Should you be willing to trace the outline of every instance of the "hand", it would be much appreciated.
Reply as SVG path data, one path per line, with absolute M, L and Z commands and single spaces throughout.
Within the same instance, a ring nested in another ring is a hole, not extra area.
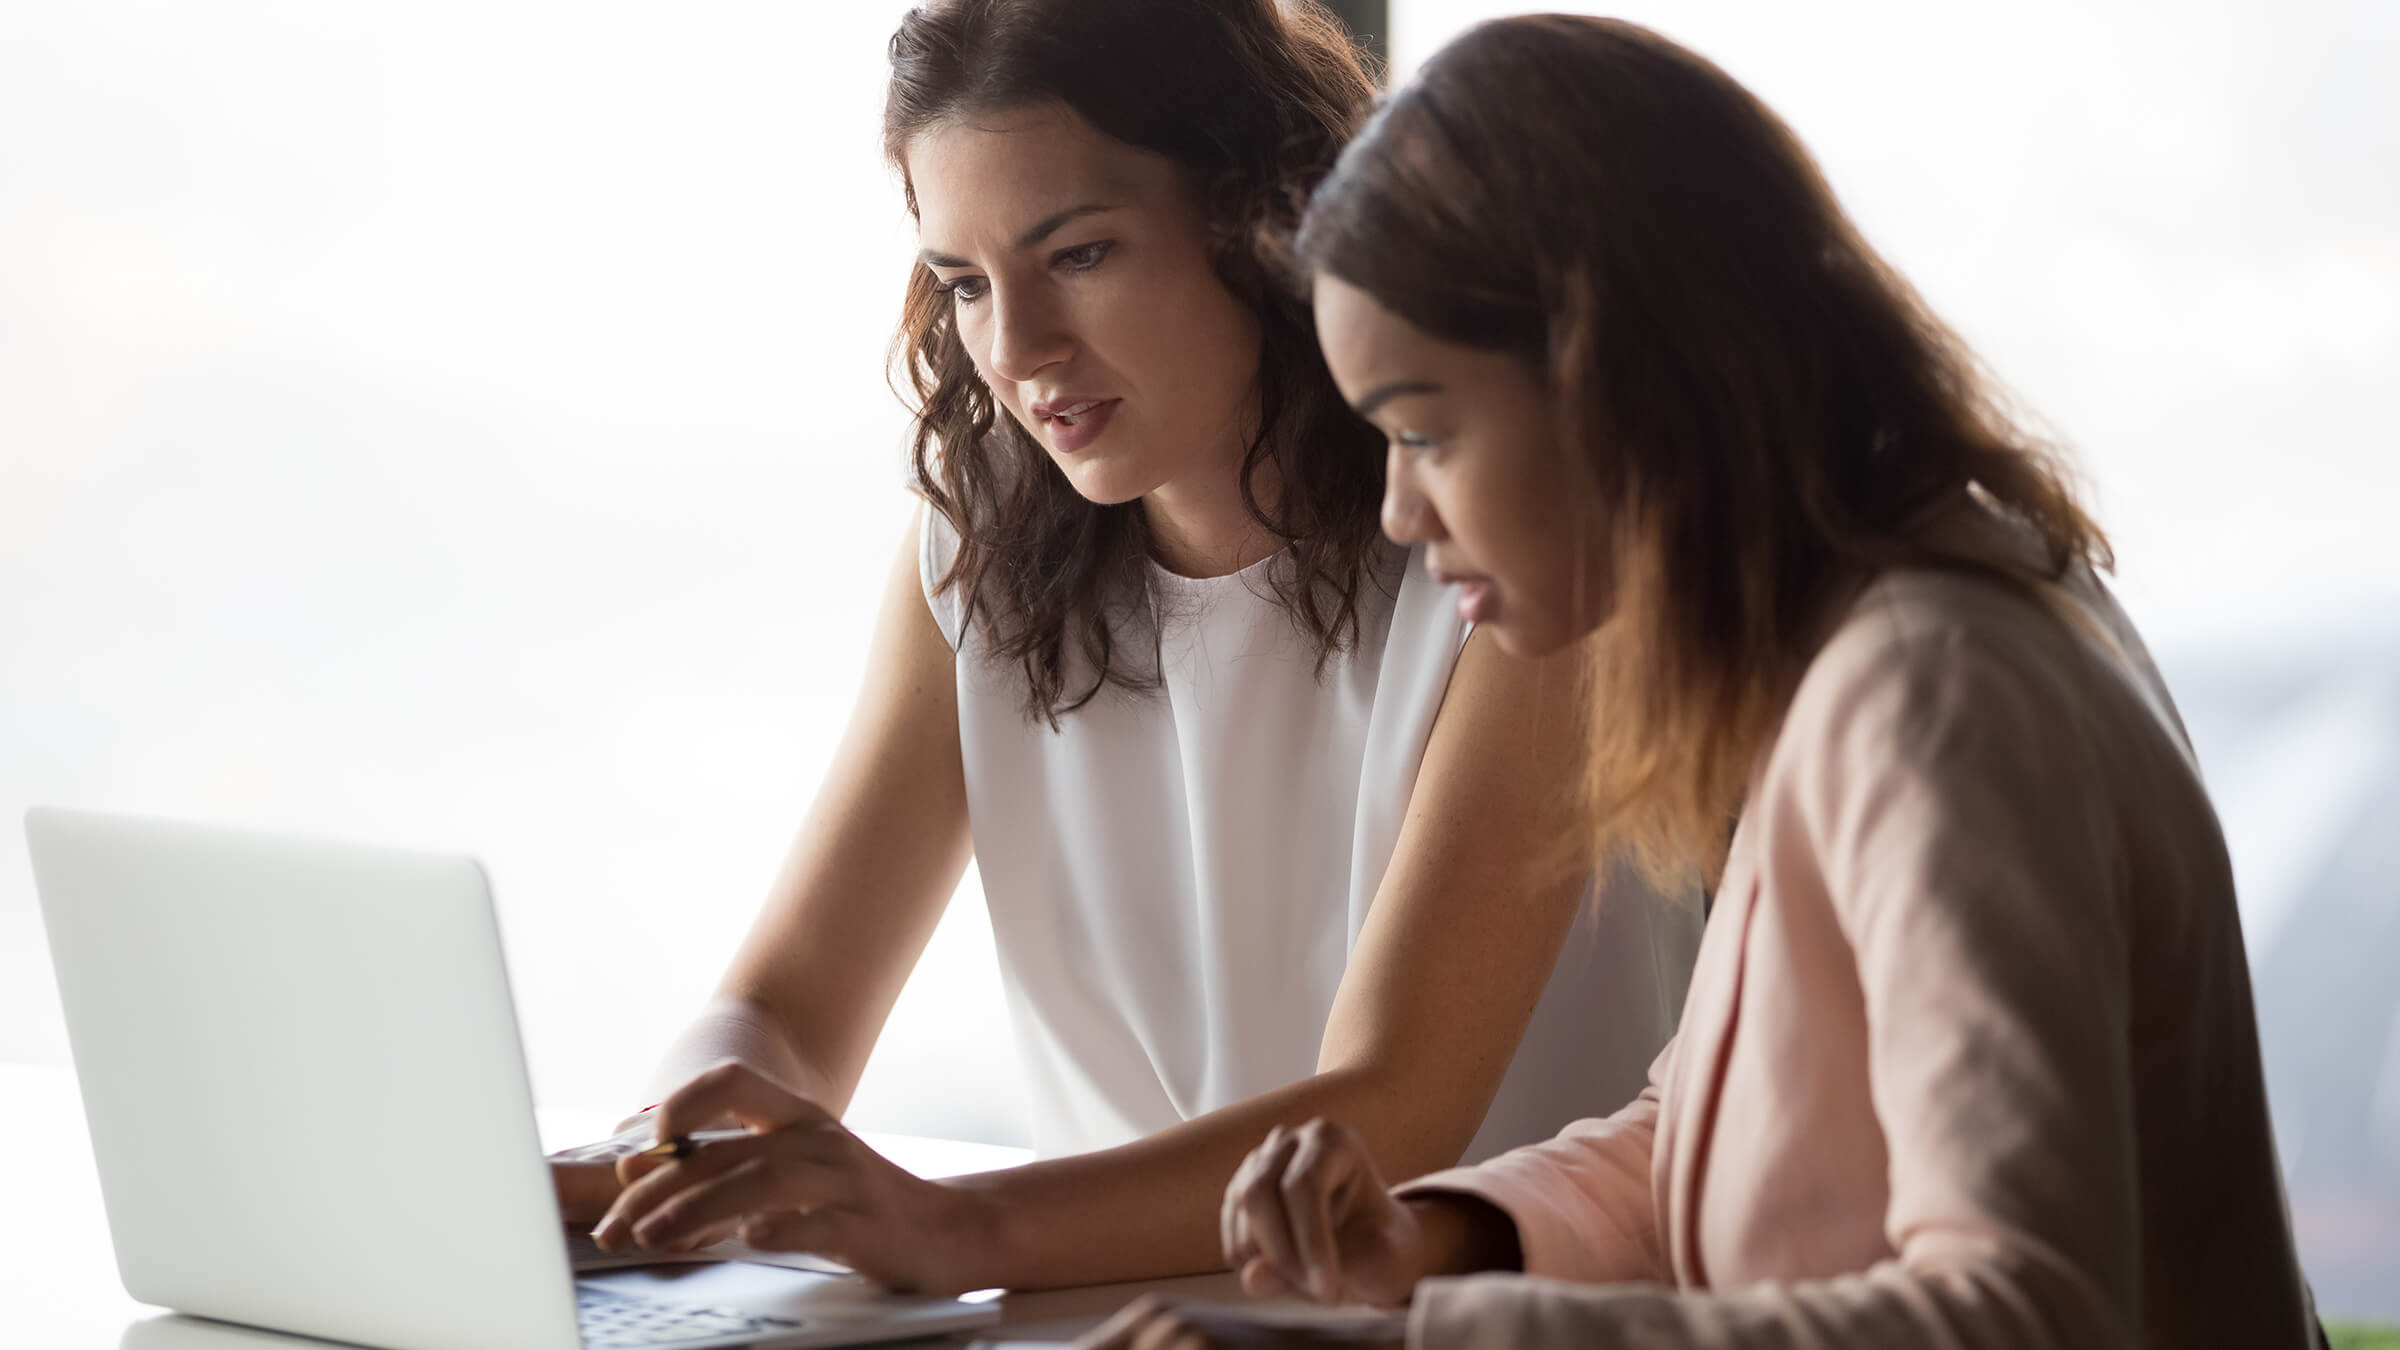
M 615 1169 L 620 1160 L 651 1146 L 656 1138 L 651 1112 L 637 1115 L 604 1140 L 563 1149 L 547 1157 L 562 1219 L 569 1223 L 588 1224 L 600 1219 L 624 1189 Z
M 694 1126 L 729 1116 L 747 1133 L 700 1138 L 686 1158 L 626 1156 L 615 1165 L 624 1188 L 593 1233 L 598 1246 L 613 1252 L 633 1243 L 654 1251 L 689 1251 L 734 1235 L 760 1249 L 805 1251 L 825 1256 L 893 1289 L 950 1294 L 982 1286 L 970 1277 L 976 1255 L 991 1238 L 993 1217 L 965 1190 L 919 1178 L 886 1161 L 820 1108 L 743 1065 L 728 1062 L 705 1071 L 666 1100 L 656 1112 L 654 1138 L 691 1134 Z
M 1387 1350 L 1405 1343 L 1405 1318 L 1380 1312 L 1291 1315 L 1269 1311 L 1173 1300 L 1153 1294 L 1139 1298 L 1098 1329 L 1077 1342 L 1078 1350 L 1303 1350 Z
M 1325 1304 L 1357 1303 L 1388 1306 L 1402 1304 L 1427 1271 L 1424 1234 L 1413 1209 L 1391 1198 L 1362 1140 L 1345 1126 L 1320 1118 L 1293 1130 L 1279 1125 L 1242 1163 L 1228 1187 L 1220 1215 L 1224 1255 L 1248 1292 L 1263 1296 L 1300 1296 Z

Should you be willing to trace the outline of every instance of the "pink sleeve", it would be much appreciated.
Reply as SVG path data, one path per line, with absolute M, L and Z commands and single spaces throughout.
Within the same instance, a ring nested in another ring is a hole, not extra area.
M 2116 816 L 2128 803 L 2112 797 L 2073 693 L 1951 632 L 1895 642 L 1796 703 L 1777 754 L 1783 780 L 1750 806 L 1802 831 L 1852 949 L 1866 1005 L 1870 1088 L 1890 1152 L 1887 1230 L 1896 1258 L 1842 1277 L 1711 1293 L 1477 1276 L 1425 1282 L 1411 1307 L 1411 1346 L 1715 1347 L 1719 1350 L 1941 1346 L 1959 1350 L 2079 1350 L 2140 1344 L 2139 1227 L 2129 1042 L 2128 917 Z M 1553 1176 L 1588 1195 L 1583 1168 L 1560 1165 Z
M 1651 1166 L 1658 1107 L 1658 1085 L 1673 1054 L 1672 1041 L 1651 1066 L 1651 1084 L 1634 1101 L 1607 1118 L 1576 1121 L 1552 1139 L 1506 1152 L 1478 1165 L 1435 1173 L 1395 1189 L 1401 1197 L 1445 1192 L 1473 1195 L 1503 1211 L 1515 1224 L 1526 1273 L 1587 1282 L 1666 1279 L 1669 1275 L 1655 1214 Z

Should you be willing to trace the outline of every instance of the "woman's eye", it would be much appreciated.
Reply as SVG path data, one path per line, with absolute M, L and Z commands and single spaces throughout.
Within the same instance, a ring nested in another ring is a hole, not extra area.
M 963 276 L 935 285 L 936 292 L 948 297 L 956 304 L 972 304 L 984 295 L 989 284 L 981 277 Z
M 1423 433 L 1412 430 L 1404 429 L 1393 434 L 1394 443 L 1413 452 L 1426 452 L 1435 449 L 1438 443 L 1435 439 Z
M 1052 264 L 1062 270 L 1073 272 L 1091 270 L 1113 249 L 1113 241 L 1101 240 L 1061 250 L 1053 255 Z

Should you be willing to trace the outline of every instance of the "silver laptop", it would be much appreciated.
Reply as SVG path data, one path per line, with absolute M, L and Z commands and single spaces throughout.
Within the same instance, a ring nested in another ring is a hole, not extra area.
M 134 1299 L 212 1318 L 397 1350 L 592 1350 L 617 1346 L 824 1346 L 937 1334 L 996 1322 L 997 1305 L 886 1294 L 854 1276 L 744 1265 L 643 1269 L 576 1280 L 540 1146 L 487 879 L 474 859 L 295 839 L 147 819 L 40 808 L 26 814 L 26 831 L 121 1279 Z

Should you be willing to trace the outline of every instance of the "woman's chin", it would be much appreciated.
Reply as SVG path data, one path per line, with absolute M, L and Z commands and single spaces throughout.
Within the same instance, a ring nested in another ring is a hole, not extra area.
M 1552 656 L 1572 646 L 1590 631 L 1555 615 L 1545 614 L 1528 606 L 1503 607 L 1490 618 L 1476 623 L 1479 630 L 1488 632 L 1504 653 L 1519 660 L 1538 660 Z
M 1078 458 L 1071 459 L 1053 454 L 1053 458 L 1076 493 L 1096 505 L 1112 506 L 1135 500 L 1155 489 L 1159 484 L 1146 477 L 1124 471 L 1123 467 L 1105 462 Z
M 1565 644 L 1561 641 L 1549 640 L 1548 635 L 1538 631 L 1530 632 L 1512 615 L 1504 615 L 1476 623 L 1477 630 L 1488 632 L 1503 652 L 1512 657 L 1523 660 L 1534 660 L 1550 655 Z

